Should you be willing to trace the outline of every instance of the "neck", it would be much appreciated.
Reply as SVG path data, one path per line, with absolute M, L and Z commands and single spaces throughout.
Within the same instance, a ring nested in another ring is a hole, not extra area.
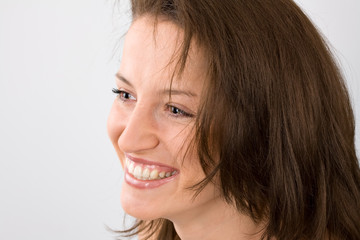
M 181 240 L 196 240 L 200 239 L 207 240 L 216 240 L 220 239 L 235 240 L 257 240 L 261 238 L 264 226 L 256 225 L 251 218 L 238 212 L 235 208 L 229 205 L 219 198 L 218 198 L 195 211 L 185 212 L 179 217 L 175 219 L 171 219 Z

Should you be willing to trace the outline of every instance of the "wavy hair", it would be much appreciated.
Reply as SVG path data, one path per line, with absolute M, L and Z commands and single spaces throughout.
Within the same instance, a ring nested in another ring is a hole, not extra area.
M 326 42 L 308 18 L 292 0 L 131 0 L 133 19 L 146 15 L 164 18 L 177 24 L 184 32 L 180 57 L 178 61 L 179 73 L 185 68 L 191 40 L 196 39 L 208 60 L 208 80 L 195 125 L 195 141 L 200 162 L 206 175 L 205 179 L 193 187 L 195 195 L 215 177 L 219 177 L 223 199 L 234 206 L 241 212 L 250 216 L 256 222 L 267 221 L 262 239 L 288 240 L 293 239 L 341 239 L 360 240 L 360 172 L 354 144 L 354 118 L 345 82 Z M 133 228 L 118 232 L 129 236 L 139 233 L 147 239 L 152 236 L 160 240 L 179 239 L 172 223 L 164 218 L 151 221 L 137 221 Z M 218 154 L 215 161 L 214 148 Z

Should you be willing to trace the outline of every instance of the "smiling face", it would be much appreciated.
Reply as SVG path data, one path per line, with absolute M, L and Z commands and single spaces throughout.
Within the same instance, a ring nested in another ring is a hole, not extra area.
M 169 98 L 170 84 L 176 61 L 172 61 L 174 54 L 180 47 L 181 31 L 177 26 L 167 21 L 158 21 L 155 33 L 153 18 L 149 17 L 141 17 L 133 23 L 126 36 L 121 64 L 116 81 L 117 88 L 115 91 L 118 95 L 113 104 L 108 121 L 108 132 L 125 172 L 125 179 L 123 183 L 121 197 L 122 206 L 127 213 L 137 218 L 147 220 L 161 218 L 166 218 L 172 220 L 180 219 L 184 216 L 196 214 L 200 211 L 204 211 L 218 201 L 218 194 L 214 185 L 208 184 L 196 199 L 192 200 L 194 192 L 187 189 L 202 180 L 205 176 L 200 166 L 196 151 L 191 151 L 184 155 L 190 141 L 194 133 L 193 127 L 206 75 L 206 62 L 197 47 L 193 43 L 186 66 L 180 80 L 176 76 L 171 86 L 171 96 Z

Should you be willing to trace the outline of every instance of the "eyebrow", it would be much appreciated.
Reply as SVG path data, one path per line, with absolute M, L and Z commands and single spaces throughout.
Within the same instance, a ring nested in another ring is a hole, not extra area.
M 181 90 L 173 89 L 163 89 L 165 90 L 161 91 L 162 94 L 181 95 L 185 95 L 191 97 L 197 97 L 197 94 L 194 93 L 190 91 Z M 115 75 L 117 79 L 132 87 L 134 87 L 133 86 L 129 80 L 128 80 L 123 76 L 119 73 L 118 73 Z
M 165 95 L 165 94 L 170 95 L 170 94 L 173 95 L 185 95 L 191 97 L 197 97 L 197 94 L 194 93 L 190 91 L 179 90 L 173 89 L 166 89 L 161 92 L 161 93 Z
M 118 73 L 115 75 L 117 79 L 132 87 L 133 87 L 133 86 L 130 81 L 129 81 L 119 73 Z

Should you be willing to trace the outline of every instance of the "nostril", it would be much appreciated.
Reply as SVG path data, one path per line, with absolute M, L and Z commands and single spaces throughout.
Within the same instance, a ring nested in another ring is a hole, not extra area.
M 120 149 L 124 152 L 129 152 L 134 153 L 136 152 L 148 150 L 157 147 L 160 141 L 159 140 L 157 132 L 154 129 L 141 127 L 143 128 L 128 124 L 125 128 L 123 132 L 119 135 L 118 141 L 118 145 Z

